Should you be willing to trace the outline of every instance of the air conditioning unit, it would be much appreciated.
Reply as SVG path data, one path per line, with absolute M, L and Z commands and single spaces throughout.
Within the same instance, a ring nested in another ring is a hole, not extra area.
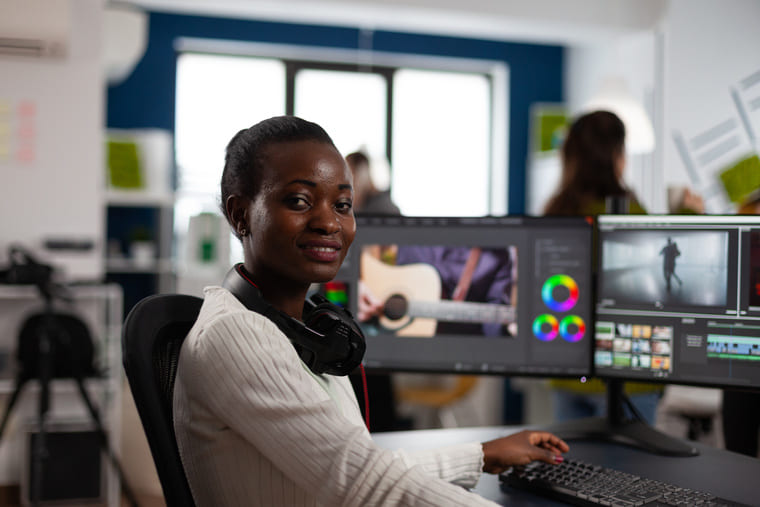
M 0 56 L 41 57 L 64 57 L 67 53 L 70 30 L 70 0 L 3 0 L 0 4 Z
M 21 56 L 48 57 L 63 57 L 66 53 L 66 49 L 65 45 L 59 42 L 42 39 L 22 38 L 4 37 L 0 37 L 0 54 L 4 55 Z

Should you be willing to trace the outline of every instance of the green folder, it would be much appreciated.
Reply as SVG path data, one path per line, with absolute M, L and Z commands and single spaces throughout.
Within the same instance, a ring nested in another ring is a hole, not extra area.
M 720 174 L 720 178 L 731 202 L 738 204 L 742 203 L 747 196 L 753 191 L 760 187 L 760 157 L 756 154 L 752 154 L 742 159 L 725 169 Z
M 145 179 L 142 172 L 137 144 L 135 142 L 125 141 L 109 140 L 107 143 L 107 158 L 109 183 L 111 187 L 123 189 L 141 189 L 145 187 Z

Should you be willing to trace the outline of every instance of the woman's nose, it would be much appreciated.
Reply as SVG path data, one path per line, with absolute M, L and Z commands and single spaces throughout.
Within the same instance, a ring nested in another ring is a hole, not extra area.
M 312 208 L 312 216 L 308 225 L 314 229 L 319 230 L 326 234 L 332 234 L 338 232 L 341 227 L 340 219 L 331 205 L 322 205 Z

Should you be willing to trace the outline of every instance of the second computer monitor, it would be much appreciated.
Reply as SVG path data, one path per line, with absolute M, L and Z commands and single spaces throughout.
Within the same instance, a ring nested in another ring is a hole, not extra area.
M 599 217 L 599 272 L 595 332 L 595 372 L 601 377 L 760 390 L 760 216 L 660 216 L 608 215 Z
M 405 371 L 476 373 L 510 375 L 559 376 L 580 377 L 591 374 L 592 324 L 592 226 L 587 220 L 525 217 L 486 218 L 447 218 L 380 217 L 358 219 L 356 239 L 336 280 L 325 287 L 328 297 L 344 301 L 360 322 L 367 339 L 366 368 Z

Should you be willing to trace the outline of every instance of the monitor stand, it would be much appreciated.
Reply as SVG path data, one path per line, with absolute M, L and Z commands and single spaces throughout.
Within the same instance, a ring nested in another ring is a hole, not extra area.
M 558 423 L 551 425 L 548 430 L 566 440 L 578 439 L 589 440 L 600 440 L 632 446 L 651 453 L 662 455 L 680 457 L 698 456 L 699 451 L 690 443 L 665 434 L 650 426 L 643 418 L 633 419 L 626 418 L 623 409 L 624 400 L 623 387 L 623 382 L 619 380 L 607 380 L 607 416 L 580 419 Z

